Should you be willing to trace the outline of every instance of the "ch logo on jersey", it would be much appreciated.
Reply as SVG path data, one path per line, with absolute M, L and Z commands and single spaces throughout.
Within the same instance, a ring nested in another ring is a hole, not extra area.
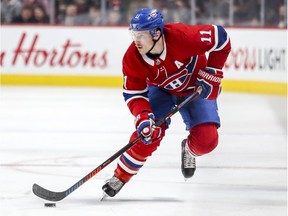
M 185 77 L 183 76 L 178 79 L 176 79 L 169 83 L 170 87 L 173 89 L 175 89 L 181 86 L 183 83 L 181 79 L 182 79 Z
M 175 90 L 179 92 L 185 89 L 189 83 L 189 81 L 190 81 L 195 67 L 197 62 L 198 56 L 193 56 L 195 57 L 191 57 L 191 59 L 189 63 L 182 69 L 175 74 L 167 78 L 164 82 L 159 85 L 160 86 L 163 88 L 172 91 L 170 90 Z

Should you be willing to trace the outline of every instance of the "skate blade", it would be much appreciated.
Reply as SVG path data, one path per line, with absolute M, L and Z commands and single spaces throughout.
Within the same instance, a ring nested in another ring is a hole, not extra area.
M 101 201 L 105 201 L 108 197 L 108 196 L 104 191 L 102 197 L 100 200 Z

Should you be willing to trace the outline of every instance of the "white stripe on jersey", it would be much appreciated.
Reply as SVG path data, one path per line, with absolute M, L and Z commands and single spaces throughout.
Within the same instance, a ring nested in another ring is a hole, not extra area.
M 141 94 L 147 92 L 148 92 L 148 88 L 143 89 L 145 90 L 131 90 L 123 89 L 123 92 L 129 94 Z
M 138 173 L 139 169 L 135 170 L 132 170 L 128 168 L 128 167 L 123 164 L 121 160 L 119 160 L 118 163 L 119 166 L 128 173 L 130 174 L 134 174 L 133 175 Z
M 215 42 L 214 46 L 207 52 L 209 53 L 215 50 L 218 45 L 219 41 L 218 40 L 219 35 L 218 37 L 218 29 L 216 25 L 212 25 L 214 28 L 214 32 Z
M 144 160 L 144 162 L 142 161 L 137 160 L 125 152 L 126 153 L 123 153 L 124 156 L 133 163 L 138 165 L 143 166 L 145 162 Z
M 128 104 L 131 100 L 135 99 L 139 99 L 140 98 L 144 99 L 149 102 L 149 99 L 147 97 L 141 96 L 134 96 L 126 100 L 126 104 Z

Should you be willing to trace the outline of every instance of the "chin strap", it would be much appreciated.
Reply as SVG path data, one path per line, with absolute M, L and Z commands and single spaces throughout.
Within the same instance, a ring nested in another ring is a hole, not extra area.
M 153 45 L 146 54 L 149 54 L 151 50 L 155 47 L 156 44 L 160 39 L 163 35 L 162 32 L 160 36 L 157 40 L 153 39 L 154 44 L 153 42 Z

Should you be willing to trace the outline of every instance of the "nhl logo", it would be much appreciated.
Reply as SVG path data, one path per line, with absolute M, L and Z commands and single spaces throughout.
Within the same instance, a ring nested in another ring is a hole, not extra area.
M 158 58 L 156 61 L 156 65 L 160 65 L 161 62 Z

